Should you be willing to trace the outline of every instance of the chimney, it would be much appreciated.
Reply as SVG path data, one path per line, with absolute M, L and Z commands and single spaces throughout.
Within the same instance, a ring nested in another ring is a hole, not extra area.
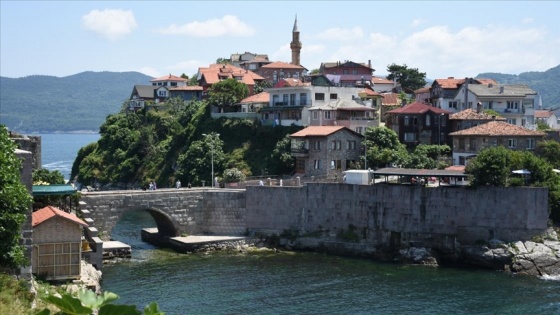
M 371 68 L 372 67 L 371 64 L 371 60 L 368 60 L 368 67 Z
M 448 77 L 448 79 L 454 79 L 454 77 Z
M 499 94 L 503 94 L 504 92 L 504 86 L 500 86 L 500 90 Z
M 492 83 L 488 83 L 488 88 L 492 88 L 493 86 L 493 84 Z
M 482 111 L 483 106 L 481 102 L 478 102 L 477 105 L 477 113 L 481 113 Z

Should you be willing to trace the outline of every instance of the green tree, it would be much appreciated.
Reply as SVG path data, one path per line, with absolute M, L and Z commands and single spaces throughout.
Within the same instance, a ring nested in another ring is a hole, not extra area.
M 315 75 L 320 74 L 320 71 L 317 67 L 316 69 L 312 69 L 310 72 L 310 75 Z
M 469 175 L 470 185 L 476 187 L 489 185 L 492 186 L 500 186 L 505 187 L 510 173 L 509 166 L 510 161 L 509 150 L 500 145 L 496 147 L 491 147 L 483 149 L 477 156 L 476 158 L 470 161 L 465 169 L 465 173 Z
M 243 99 L 247 97 L 248 93 L 248 89 L 245 84 L 235 79 L 230 78 L 226 80 L 216 83 L 211 86 L 208 91 L 208 101 L 210 105 L 215 106 L 222 107 L 234 105 Z
M 374 168 L 384 167 L 392 163 L 398 162 L 403 160 L 407 154 L 406 147 L 399 142 L 398 135 L 392 130 L 385 127 L 371 127 L 366 129 L 365 136 L 362 145 L 366 150 L 367 165 Z
M 275 174 L 286 174 L 290 173 L 294 170 L 295 166 L 295 158 L 291 154 L 291 138 L 288 133 L 284 138 L 278 141 L 271 155 L 271 160 L 273 164 L 271 166 L 271 171 Z
M 59 170 L 50 171 L 46 169 L 38 169 L 33 171 L 32 176 L 33 185 L 34 184 L 42 183 L 50 185 L 55 184 L 65 184 L 65 180 L 63 174 L 58 171 Z
M 547 124 L 541 121 L 537 121 L 536 123 L 537 127 L 537 130 L 540 131 L 552 130 L 552 128 Z
M 232 62 L 230 58 L 217 58 L 216 63 L 217 64 L 232 64 Z
M 223 169 L 223 164 L 226 158 L 226 156 L 223 151 L 223 142 L 217 133 L 212 133 L 207 136 L 203 136 L 201 140 L 193 141 L 185 153 L 179 155 L 177 162 L 177 175 L 181 182 L 190 183 L 194 185 L 201 184 L 204 180 L 209 186 L 211 183 L 211 179 L 212 163 L 214 170 L 214 176 L 218 176 Z
M 254 89 L 254 93 L 257 94 L 262 92 L 267 88 L 271 88 L 272 86 L 272 84 L 267 81 L 262 81 L 257 83 L 256 82 Z
M 15 268 L 26 264 L 23 247 L 19 244 L 21 233 L 21 229 L 32 201 L 32 199 L 25 186 L 21 183 L 20 176 L 20 172 L 21 162 L 15 154 L 16 144 L 9 138 L 7 129 L 4 125 L 0 125 L 0 267 Z
M 387 66 L 387 71 L 389 74 L 387 77 L 388 80 L 395 80 L 404 88 L 408 88 L 414 90 L 424 87 L 426 84 L 426 73 L 420 71 L 416 68 L 409 68 L 406 64 L 402 65 L 398 65 L 393 63 L 393 64 Z
M 484 111 L 483 109 L 483 113 L 490 116 L 501 117 L 500 113 L 499 113 L 496 111 L 492 109 L 485 109 Z
M 555 168 L 560 169 L 560 142 L 553 140 L 543 141 L 538 143 L 536 147 L 536 155 L 542 158 L 549 163 Z
M 192 75 L 187 83 L 190 86 L 198 86 L 199 84 L 198 80 L 198 76 L 196 73 Z

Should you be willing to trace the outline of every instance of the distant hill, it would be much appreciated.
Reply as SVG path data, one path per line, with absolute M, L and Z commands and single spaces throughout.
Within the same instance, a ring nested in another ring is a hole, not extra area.
M 495 73 L 482 73 L 477 76 L 477 78 L 490 78 L 495 80 L 501 84 L 526 84 L 541 95 L 544 108 L 556 108 L 560 107 L 560 65 L 543 72 L 525 72 L 518 75 Z
M 130 96 L 134 85 L 139 84 L 150 84 L 149 81 L 153 78 L 138 72 L 84 72 L 74 75 L 63 77 L 36 75 L 19 78 L 0 77 L 0 124 L 4 124 L 11 130 L 30 133 L 35 132 L 47 132 L 98 131 L 100 126 L 104 122 L 107 115 L 117 113 L 123 104 Z

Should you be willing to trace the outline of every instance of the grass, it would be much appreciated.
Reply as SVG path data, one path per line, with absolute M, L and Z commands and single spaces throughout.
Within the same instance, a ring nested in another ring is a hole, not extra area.
M 0 314 L 34 314 L 31 306 L 34 299 L 34 295 L 30 291 L 28 283 L 22 280 L 18 280 L 11 276 L 0 272 Z

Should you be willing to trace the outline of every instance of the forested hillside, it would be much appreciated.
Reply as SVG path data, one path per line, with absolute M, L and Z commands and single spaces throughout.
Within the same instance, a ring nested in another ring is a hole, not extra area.
M 495 73 L 482 73 L 477 76 L 479 78 L 490 78 L 495 80 L 501 84 L 526 84 L 541 95 L 544 108 L 556 108 L 560 107 L 560 65 L 559 65 L 544 72 L 525 72 L 518 75 Z
M 151 77 L 138 72 L 83 72 L 72 76 L 60 77 L 37 75 L 20 78 L 14 78 L 0 77 L 0 124 L 4 124 L 11 130 L 29 133 L 33 132 L 78 131 L 86 130 L 97 132 L 107 115 L 117 113 L 125 100 L 129 98 L 134 85 L 139 84 L 150 84 Z
M 303 128 L 298 126 L 282 127 L 262 126 L 258 120 L 226 119 L 211 119 L 210 106 L 205 102 L 196 102 L 184 103 L 180 100 L 172 99 L 159 109 L 143 110 L 133 113 L 119 113 L 109 116 L 100 128 L 101 137 L 98 141 L 80 149 L 78 156 L 73 165 L 71 179 L 77 178 L 79 182 L 86 185 L 109 184 L 117 185 L 122 188 L 145 187 L 152 180 L 156 181 L 158 187 L 172 187 L 177 178 L 184 184 L 201 185 L 202 180 L 210 184 L 212 162 L 213 160 L 215 174 L 225 181 L 253 175 L 286 174 L 294 169 L 294 161 L 290 154 L 290 139 L 286 136 Z

